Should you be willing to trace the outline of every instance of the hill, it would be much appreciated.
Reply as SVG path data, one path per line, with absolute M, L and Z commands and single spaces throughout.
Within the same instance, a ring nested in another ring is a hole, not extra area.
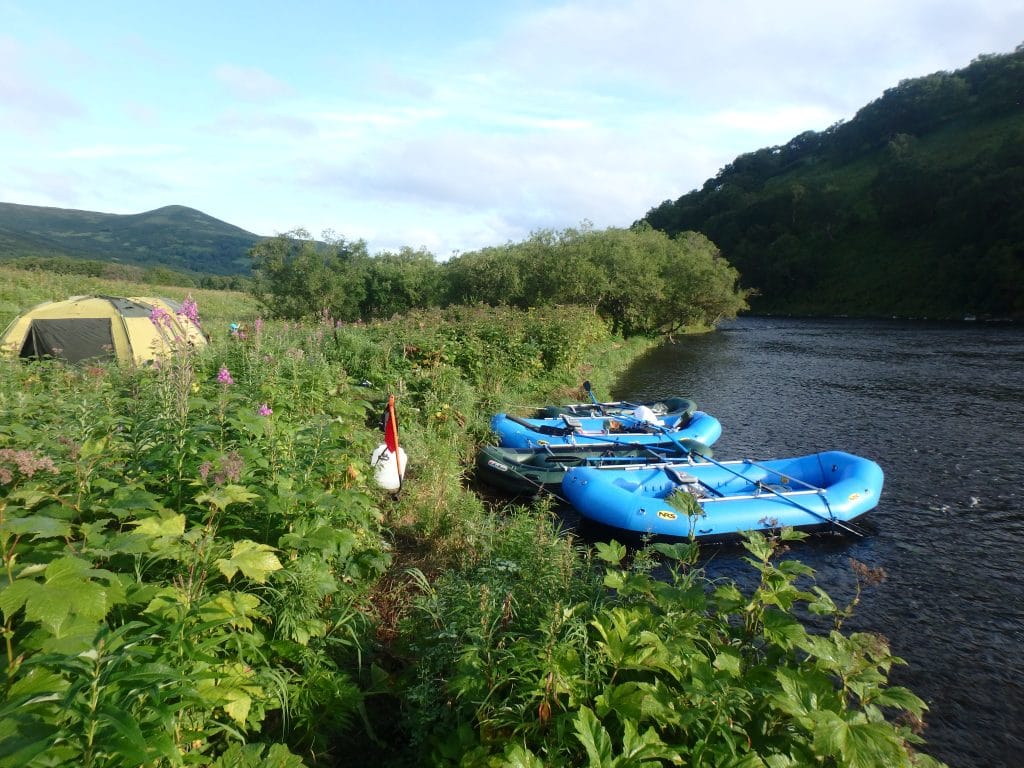
M 705 233 L 740 272 L 744 285 L 759 291 L 750 301 L 753 311 L 823 315 L 844 314 L 946 318 L 1024 318 L 1024 78 L 1023 45 L 1011 54 L 981 56 L 962 70 L 906 80 L 860 110 L 854 118 L 819 132 L 805 132 L 786 144 L 742 155 L 698 189 L 651 209 L 642 221 L 669 234 L 693 230 Z
M 138 214 L 122 215 L 59 208 L 0 203 L 0 258 L 41 257 L 46 258 L 63 256 L 100 261 L 112 261 L 145 267 L 158 266 L 182 272 L 224 275 L 248 274 L 252 266 L 247 252 L 261 237 L 191 208 L 173 205 Z

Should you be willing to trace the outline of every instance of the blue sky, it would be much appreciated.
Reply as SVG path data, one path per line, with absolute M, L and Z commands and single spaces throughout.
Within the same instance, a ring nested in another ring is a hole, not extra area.
M 824 130 L 907 78 L 964 67 L 980 54 L 1009 52 L 1024 41 L 1024 0 L 863 0 L 853 3 L 824 0 L 733 0 L 453 1 L 299 2 L 180 0 L 176 3 L 51 0 L 0 0 L 0 201 L 132 214 L 172 204 L 187 205 L 263 236 L 300 228 L 365 241 L 373 252 L 423 246 L 439 257 L 522 239 L 539 228 L 627 226 L 658 204 L 700 186 L 738 154 L 785 142 L 805 130 Z

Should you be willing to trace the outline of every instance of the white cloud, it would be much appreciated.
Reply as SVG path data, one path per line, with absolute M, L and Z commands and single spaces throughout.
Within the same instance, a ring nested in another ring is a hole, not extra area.
M 243 67 L 227 64 L 216 67 L 215 74 L 216 79 L 226 86 L 235 97 L 246 100 L 267 101 L 274 100 L 289 96 L 293 93 L 292 86 L 259 68 Z

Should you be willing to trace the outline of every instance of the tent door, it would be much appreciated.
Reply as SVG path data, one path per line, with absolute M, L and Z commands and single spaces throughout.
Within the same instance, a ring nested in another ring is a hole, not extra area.
M 25 358 L 49 356 L 75 362 L 95 358 L 114 358 L 114 345 L 110 318 L 82 318 L 78 319 L 33 319 L 19 356 Z

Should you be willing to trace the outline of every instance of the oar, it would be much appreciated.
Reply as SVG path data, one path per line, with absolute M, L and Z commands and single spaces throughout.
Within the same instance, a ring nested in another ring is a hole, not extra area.
M 838 520 L 836 518 L 823 515 L 797 502 L 791 498 L 765 484 L 758 482 L 759 487 L 772 493 L 780 498 L 813 516 L 823 521 L 831 524 L 858 537 L 864 537 L 865 533 L 853 526 Z M 704 455 L 711 463 L 749 482 L 750 478 L 720 462 Z M 823 489 L 815 488 L 819 493 L 823 493 Z M 703 455 L 694 450 L 695 455 Z M 748 464 L 754 463 L 744 460 Z
M 673 434 L 671 429 L 662 425 L 637 419 L 633 417 L 619 417 L 624 421 L 632 422 L 633 425 L 652 429 L 656 433 L 664 435 L 682 451 L 687 454 L 699 455 L 709 459 L 713 453 L 710 447 L 692 438 L 678 438 Z
M 585 380 L 582 385 L 584 389 L 590 397 L 592 402 L 604 413 L 604 404 L 598 401 L 593 391 L 591 382 L 589 380 Z M 637 405 L 633 403 L 625 401 L 619 401 L 619 404 L 630 407 L 637 407 Z

